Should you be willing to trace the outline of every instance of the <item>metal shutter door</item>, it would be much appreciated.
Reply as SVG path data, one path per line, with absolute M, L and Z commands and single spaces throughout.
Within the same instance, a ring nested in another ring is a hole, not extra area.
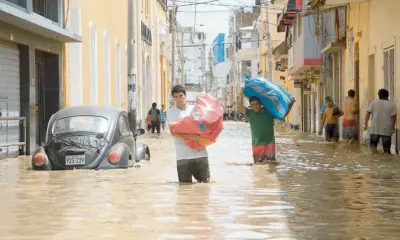
M 17 45 L 14 45 L 0 42 L 0 112 L 2 113 L 2 117 L 19 117 L 20 113 L 20 70 L 19 49 Z M 20 138 L 19 133 L 19 121 L 8 121 L 8 129 L 6 121 L 0 121 L 0 145 L 2 144 L 19 142 Z M 18 147 L 9 147 L 8 152 L 9 156 L 18 156 Z M 6 156 L 6 148 L 2 148 L 0 154 L 0 159 Z M 8 110 L 6 105 L 6 104 L 8 104 Z

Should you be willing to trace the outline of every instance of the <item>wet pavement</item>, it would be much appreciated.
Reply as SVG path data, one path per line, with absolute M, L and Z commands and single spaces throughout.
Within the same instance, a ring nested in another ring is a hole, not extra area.
M 342 145 L 326 143 L 319 137 L 297 133 L 277 127 L 277 156 L 280 164 L 276 166 L 246 166 L 251 160 L 250 132 L 248 124 L 228 122 L 217 143 L 209 147 L 212 184 L 178 185 L 172 142 L 169 134 L 163 133 L 159 138 L 147 136 L 141 139 L 151 146 L 152 160 L 141 168 L 120 170 L 36 172 L 27 169 L 30 165 L 28 158 L 0 160 L 0 239 L 41 239 L 145 239 L 318 239 L 400 239 L 400 156 L 372 156 L 365 147 L 356 146 L 349 148 Z

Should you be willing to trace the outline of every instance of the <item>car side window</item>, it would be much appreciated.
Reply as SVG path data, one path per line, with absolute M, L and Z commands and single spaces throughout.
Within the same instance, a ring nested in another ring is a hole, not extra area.
M 124 136 L 126 136 L 130 134 L 130 129 L 125 116 L 123 115 L 121 115 L 119 119 L 119 124 L 118 122 L 120 134 Z

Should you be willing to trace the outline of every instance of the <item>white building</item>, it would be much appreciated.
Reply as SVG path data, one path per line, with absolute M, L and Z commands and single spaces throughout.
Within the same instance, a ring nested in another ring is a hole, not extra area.
M 225 100 L 229 82 L 228 83 L 229 77 L 229 73 L 232 63 L 233 62 L 229 59 L 225 59 L 225 61 L 217 64 L 213 66 L 212 73 L 213 71 L 213 80 L 211 84 L 211 91 L 214 96 L 220 100 L 226 105 L 226 101 Z
M 175 70 L 176 82 L 177 83 L 192 85 L 196 85 L 203 86 L 205 83 L 206 54 L 206 49 L 205 40 L 206 36 L 204 32 L 194 30 L 193 27 L 178 27 L 177 37 L 176 58 L 176 66 Z

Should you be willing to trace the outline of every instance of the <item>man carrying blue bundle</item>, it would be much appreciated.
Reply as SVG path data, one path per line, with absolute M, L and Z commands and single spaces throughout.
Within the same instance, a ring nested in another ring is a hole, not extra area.
M 252 136 L 252 148 L 254 164 L 264 164 L 274 162 L 276 162 L 275 155 L 275 142 L 273 122 L 274 118 L 272 114 L 265 108 L 263 107 L 259 98 L 253 96 L 249 98 L 250 105 L 250 109 L 242 105 L 242 112 L 247 118 L 250 123 L 251 132 Z

